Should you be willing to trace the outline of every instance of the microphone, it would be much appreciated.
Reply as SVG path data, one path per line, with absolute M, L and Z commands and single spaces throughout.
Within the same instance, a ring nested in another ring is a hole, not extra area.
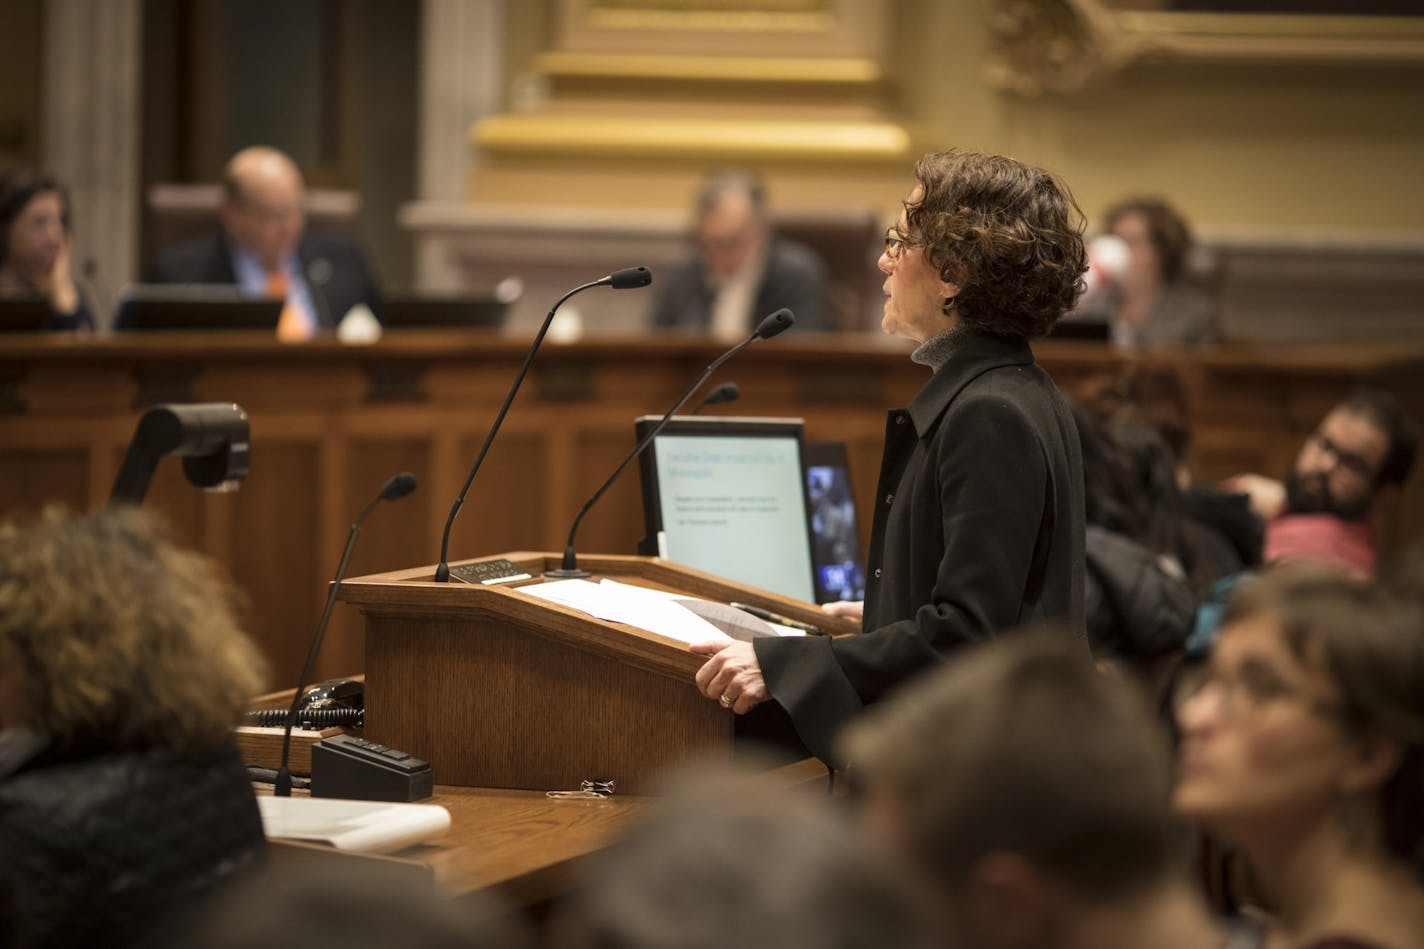
M 575 536 L 582 519 L 632 461 L 640 455 L 683 405 L 723 363 L 757 340 L 771 338 L 791 327 L 795 321 L 791 309 L 783 308 L 764 318 L 747 338 L 718 357 L 643 438 L 612 474 L 595 492 L 579 511 L 571 526 L 560 569 L 545 572 L 544 576 L 561 579 L 573 579 L 588 578 L 591 574 L 578 568 L 574 544 Z
M 323 257 L 319 257 L 304 263 L 303 274 L 306 280 L 308 293 L 313 310 L 311 315 L 318 331 L 324 328 L 336 329 L 336 325 L 326 298 L 326 286 L 333 277 L 333 266 L 329 260 Z
M 447 519 L 443 532 L 439 562 L 433 580 L 437 582 L 449 582 L 448 545 L 454 521 L 462 507 L 467 493 L 485 457 L 548 330 L 559 307 L 572 296 L 593 287 L 608 286 L 614 289 L 634 289 L 649 285 L 653 279 L 648 268 L 640 266 L 622 269 L 589 283 L 574 288 L 557 301 L 546 316 L 500 409 Z
M 303 691 L 309 679 L 325 633 L 344 574 L 362 523 L 375 506 L 382 501 L 392 501 L 401 499 L 413 492 L 417 485 L 415 477 L 406 471 L 387 479 L 378 494 L 361 509 L 352 526 L 300 677 L 286 720 L 280 765 L 274 783 L 275 796 L 290 797 L 292 784 L 289 762 L 291 739 L 303 695 Z
M 736 401 L 740 394 L 739 385 L 735 382 L 727 382 L 716 387 L 705 397 L 700 401 L 690 414 L 697 415 L 704 407 Z

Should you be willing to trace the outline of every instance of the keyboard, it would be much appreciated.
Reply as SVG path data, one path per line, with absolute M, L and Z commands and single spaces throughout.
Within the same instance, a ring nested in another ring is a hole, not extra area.
M 450 568 L 450 576 L 470 584 L 486 585 L 510 582 L 533 578 L 530 574 L 506 559 L 500 558 L 459 565 Z

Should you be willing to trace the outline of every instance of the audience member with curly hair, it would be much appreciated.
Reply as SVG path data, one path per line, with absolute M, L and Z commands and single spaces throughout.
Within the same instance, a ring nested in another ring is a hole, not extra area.
M 1030 620 L 1054 621 L 1081 636 L 1084 623 L 1084 498 L 1079 439 L 1067 401 L 1036 363 L 1028 340 L 1045 334 L 1078 298 L 1086 265 L 1080 212 L 1065 186 L 1047 172 L 1001 156 L 962 151 L 926 155 L 915 167 L 917 181 L 888 237 L 878 267 L 886 276 L 882 330 L 917 344 L 911 358 L 933 372 L 908 407 L 890 411 L 872 532 L 866 600 L 839 610 L 862 617 L 863 636 L 759 639 L 754 643 L 693 647 L 710 658 L 695 676 L 702 694 L 742 714 L 772 698 L 786 710 L 802 742 L 821 759 L 834 763 L 833 735 L 863 708 L 964 646 Z
M 1293 564 L 1269 571 L 1244 584 L 1229 605 L 1205 675 L 1179 712 L 1181 742 L 1174 804 L 1179 813 L 1242 848 L 1272 913 L 1264 944 L 1269 949 L 1416 949 L 1424 932 L 1424 615 L 1418 590 L 1407 596 L 1315 565 Z
M 254 797 L 230 733 L 261 682 L 259 655 L 237 625 L 233 590 L 205 558 L 178 548 L 155 532 L 136 508 L 80 516 L 49 513 L 33 524 L 0 527 L 0 854 L 0 944 L 14 947 L 94 944 L 121 946 L 139 943 L 170 912 L 262 861 L 265 840 Z
M 1124 348 L 1204 344 L 1217 339 L 1215 301 L 1205 290 L 1187 278 L 1187 259 L 1194 240 L 1185 218 L 1158 196 L 1126 199 L 1108 210 L 1103 225 L 1124 252 L 1119 268 L 1104 267 L 1108 282 L 1086 299 L 1074 318 L 1108 321 L 1113 344 Z

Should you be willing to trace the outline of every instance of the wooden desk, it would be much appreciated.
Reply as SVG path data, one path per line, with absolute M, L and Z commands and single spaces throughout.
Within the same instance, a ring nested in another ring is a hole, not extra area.
M 513 908 L 535 912 L 576 888 L 582 864 L 614 841 L 655 802 L 654 798 L 617 795 L 604 800 L 551 800 L 541 791 L 436 786 L 435 796 L 423 802 L 444 806 L 451 814 L 451 828 L 443 838 L 381 858 L 350 854 L 317 845 L 274 843 L 273 858 L 280 868 L 320 872 L 322 868 L 358 861 L 378 864 L 380 869 L 398 876 L 417 876 L 431 872 L 435 886 L 450 898 L 489 890 Z M 827 770 L 817 760 L 807 759 L 767 772 L 767 780 L 781 788 L 824 794 Z
M 435 561 L 445 517 L 528 346 L 526 340 L 472 332 L 391 333 L 373 346 L 344 346 L 330 339 L 283 347 L 264 335 L 221 333 L 156 334 L 89 341 L 61 334 L 0 340 L 0 515 L 57 501 L 82 509 L 103 505 L 137 420 L 145 408 L 160 401 L 237 401 L 251 415 L 251 471 L 237 493 L 205 496 L 185 484 L 175 460 L 160 466 L 146 505 L 170 518 L 178 538 L 224 563 L 251 599 L 251 629 L 269 656 L 271 687 L 289 685 L 300 668 L 353 515 L 391 473 L 409 469 L 421 482 L 416 496 L 373 512 L 350 564 L 350 575 L 373 574 Z M 633 445 L 633 418 L 663 411 L 722 350 L 707 341 L 651 335 L 544 347 L 454 527 L 452 560 L 495 550 L 562 549 L 574 513 Z M 1042 365 L 1069 391 L 1139 361 L 1179 370 L 1187 388 L 1195 468 L 1207 478 L 1248 470 L 1282 474 L 1328 407 L 1362 379 L 1386 385 L 1424 423 L 1424 343 L 1168 351 L 1129 358 L 1096 345 L 1046 342 L 1036 347 Z M 924 383 L 927 370 L 908 361 L 906 345 L 876 336 L 793 333 L 750 347 L 712 381 L 737 380 L 743 394 L 724 414 L 803 417 L 808 439 L 847 441 L 867 537 L 888 407 L 903 406 Z M 627 472 L 580 527 L 580 550 L 631 555 L 644 530 L 638 479 Z M 316 677 L 362 670 L 364 649 L 359 616 L 350 609 L 335 613 Z M 1418 470 L 1385 523 L 1382 544 L 1389 551 L 1424 533 L 1424 474 Z

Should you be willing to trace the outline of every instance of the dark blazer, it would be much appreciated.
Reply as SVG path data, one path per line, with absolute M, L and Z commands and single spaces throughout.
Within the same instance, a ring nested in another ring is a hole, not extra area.
M 163 750 L 72 752 L 44 748 L 10 772 L 0 763 L 0 915 L 0 946 L 13 947 L 155 945 L 150 931 L 172 915 L 191 908 L 202 897 L 265 863 L 266 844 L 259 812 L 236 746 L 228 746 L 210 755 L 181 757 Z
M 381 298 L 375 280 L 360 246 L 352 239 L 340 235 L 309 232 L 302 237 L 297 253 L 312 294 L 318 326 L 332 329 L 351 307 L 359 303 L 366 303 L 378 318 L 381 314 Z M 238 282 L 232 263 L 232 246 L 225 232 L 219 229 L 199 238 L 161 251 L 145 278 L 151 283 L 234 284 Z
M 839 729 L 863 708 L 959 648 L 1015 626 L 1039 620 L 1063 624 L 1080 637 L 1084 631 L 1084 490 L 1079 438 L 1066 400 L 1035 361 L 1026 341 L 965 330 L 950 358 L 905 409 L 890 411 L 873 524 L 862 635 L 838 638 L 756 639 L 754 647 L 771 695 L 787 710 L 805 746 L 829 764 L 839 765 L 832 742 Z
M 774 237 L 768 247 L 766 264 L 747 325 L 748 332 L 764 317 L 783 307 L 791 308 L 796 320 L 796 328 L 802 330 L 825 330 L 831 325 L 828 299 L 829 277 L 822 259 L 806 245 Z M 655 327 L 705 331 L 710 325 L 713 294 L 700 259 L 694 257 L 654 277 L 654 288 L 657 292 L 651 323 Z

